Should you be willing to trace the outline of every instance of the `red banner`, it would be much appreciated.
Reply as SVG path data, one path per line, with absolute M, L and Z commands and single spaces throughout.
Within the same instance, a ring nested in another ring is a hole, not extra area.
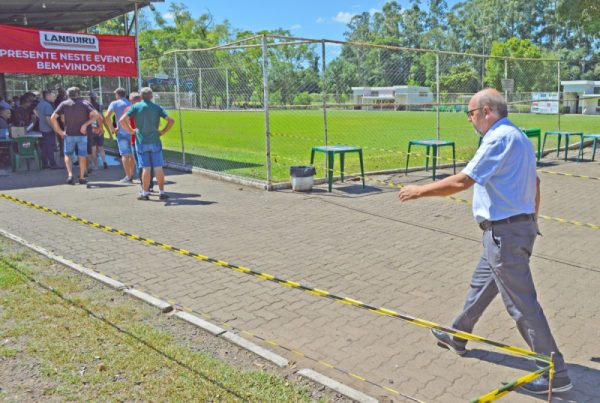
M 131 36 L 98 35 L 41 30 L 14 26 L 0 25 L 0 73 L 54 74 L 97 76 L 126 76 L 133 77 L 137 76 L 137 61 L 135 43 L 135 38 Z

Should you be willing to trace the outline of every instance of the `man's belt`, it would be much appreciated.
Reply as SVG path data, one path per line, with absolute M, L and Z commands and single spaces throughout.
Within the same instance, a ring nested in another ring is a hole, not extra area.
M 491 221 L 485 220 L 478 224 L 482 230 L 486 230 L 492 227 L 493 225 L 514 223 L 526 221 L 535 221 L 535 214 L 528 214 L 525 213 L 513 216 L 504 219 Z

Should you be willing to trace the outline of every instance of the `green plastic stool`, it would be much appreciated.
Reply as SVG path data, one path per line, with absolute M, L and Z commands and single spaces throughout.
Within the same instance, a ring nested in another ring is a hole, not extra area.
M 583 142 L 587 139 L 592 139 L 593 141 L 593 146 L 592 157 L 591 161 L 594 161 L 597 147 L 597 141 L 600 140 L 600 134 L 585 134 L 587 135 L 583 135 L 582 144 L 580 148 L 579 154 L 581 159 L 583 158 Z
M 311 150 L 311 155 L 310 164 L 313 165 L 315 152 L 318 152 L 326 154 L 329 169 L 327 173 L 329 193 L 332 189 L 334 172 L 333 168 L 334 164 L 334 158 L 335 154 L 340 154 L 341 179 L 342 183 L 344 179 L 344 175 L 345 153 L 358 153 L 360 165 L 363 189 L 365 188 L 365 184 L 363 160 L 362 148 L 354 146 L 334 145 L 332 146 L 313 146 Z
M 552 135 L 556 135 L 558 138 L 557 153 L 557 157 L 558 157 L 560 150 L 561 141 L 562 137 L 565 137 L 565 149 L 564 160 L 567 161 L 568 155 L 568 151 L 570 139 L 571 136 L 579 136 L 581 141 L 580 146 L 580 151 L 577 159 L 579 162 L 579 155 L 581 154 L 583 142 L 583 132 L 571 132 L 553 131 L 549 131 L 545 133 L 542 148 L 542 154 L 545 147 L 546 140 L 547 136 Z
M 13 146 L 11 155 L 12 159 L 12 170 L 14 172 L 21 167 L 22 162 L 32 159 L 37 166 L 38 171 L 42 169 L 41 158 L 36 144 L 37 138 L 24 136 L 26 137 L 19 137 L 13 140 Z M 29 171 L 29 163 L 26 164 Z
M 537 128 L 521 128 L 521 129 L 525 135 L 529 138 L 537 138 L 537 161 L 539 162 L 541 158 L 541 129 Z
M 410 140 L 408 147 L 408 152 L 405 170 L 405 175 L 407 174 L 412 145 L 418 145 L 426 147 L 426 171 L 428 170 L 430 150 L 431 148 L 432 154 L 432 169 L 433 179 L 435 182 L 436 176 L 437 161 L 439 157 L 439 147 L 450 146 L 452 147 L 452 158 L 453 162 L 454 174 L 456 174 L 456 168 L 455 145 L 454 141 L 446 141 L 434 139 L 422 139 L 420 140 Z

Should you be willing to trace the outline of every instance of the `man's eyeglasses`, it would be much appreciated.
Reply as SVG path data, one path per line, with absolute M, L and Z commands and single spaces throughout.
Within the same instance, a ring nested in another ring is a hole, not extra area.
M 468 118 L 472 118 L 475 111 L 483 109 L 483 107 L 478 107 L 480 108 L 477 108 L 466 111 L 466 114 Z

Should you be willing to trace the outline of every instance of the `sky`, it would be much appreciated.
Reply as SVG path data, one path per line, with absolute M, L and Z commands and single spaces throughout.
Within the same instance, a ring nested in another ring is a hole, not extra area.
M 321 39 L 343 40 L 347 24 L 353 15 L 367 11 L 372 13 L 381 10 L 386 0 L 352 0 L 348 1 L 338 0 L 256 0 L 252 1 L 244 0 L 178 0 L 190 9 L 195 18 L 209 10 L 216 22 L 221 22 L 226 19 L 230 21 L 231 25 L 234 29 L 255 31 L 281 28 L 290 30 L 293 36 Z M 173 18 L 168 11 L 171 0 L 165 0 L 165 3 L 155 3 L 155 7 L 168 20 Z M 409 0 L 398 0 L 403 9 L 409 6 Z M 448 0 L 450 6 L 459 0 Z

